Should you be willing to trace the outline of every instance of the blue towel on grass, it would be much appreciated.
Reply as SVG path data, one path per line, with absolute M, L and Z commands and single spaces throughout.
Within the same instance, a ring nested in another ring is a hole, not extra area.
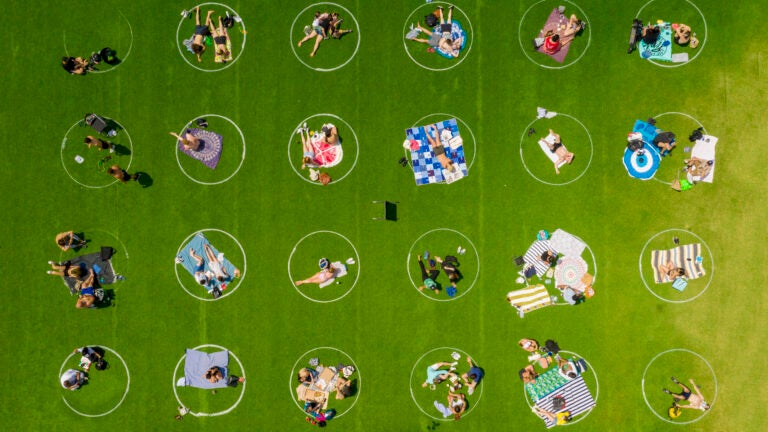
M 416 150 L 411 150 L 411 157 L 414 174 L 417 185 L 422 185 L 434 183 L 440 183 L 445 181 L 442 171 L 442 166 L 433 152 L 426 137 L 427 130 L 423 125 L 406 129 L 406 136 L 409 141 L 415 141 L 419 143 L 419 148 Z M 468 174 L 468 167 L 464 156 L 463 144 L 454 149 L 446 145 L 445 150 L 446 154 L 462 172 L 466 177 Z M 438 141 L 440 135 L 444 129 L 450 130 L 453 137 L 460 136 L 457 120 L 454 118 L 436 123 L 438 131 Z
M 184 370 L 185 385 L 205 389 L 211 389 L 227 387 L 227 377 L 229 373 L 228 367 L 229 359 L 228 351 L 221 351 L 212 353 L 208 353 L 187 348 Z M 224 378 L 215 383 L 212 383 L 204 377 L 207 371 L 214 366 L 221 368 Z
M 638 45 L 638 51 L 641 57 L 642 58 L 651 60 L 672 61 L 672 32 L 670 24 L 666 23 L 660 27 L 661 33 L 655 44 L 650 45 L 641 40 Z
M 197 255 L 203 258 L 204 262 L 204 271 L 210 270 L 204 248 L 207 243 L 218 257 L 219 252 L 208 240 L 203 233 L 199 232 L 193 236 L 191 240 L 183 247 L 179 255 L 182 259 L 181 265 L 194 277 L 194 270 L 197 262 L 192 258 L 189 252 L 190 248 L 194 249 Z M 232 279 L 235 270 L 234 266 L 225 256 L 221 263 L 229 276 L 223 283 L 228 284 Z M 220 287 L 219 280 L 213 279 L 206 288 L 209 292 L 215 287 Z

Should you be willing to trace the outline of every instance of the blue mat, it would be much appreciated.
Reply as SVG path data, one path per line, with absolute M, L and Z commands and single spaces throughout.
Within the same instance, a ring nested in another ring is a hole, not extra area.
M 467 41 L 466 33 L 460 24 L 456 21 L 452 19 L 451 21 L 452 27 L 451 35 L 451 39 L 455 41 L 457 38 L 462 37 L 462 43 L 459 52 L 463 51 Z M 457 58 L 452 56 L 448 53 L 437 47 L 434 51 L 438 54 L 446 58 L 451 59 Z M 439 25 L 433 28 L 433 32 L 437 32 L 438 34 L 442 34 L 442 32 Z
M 190 275 L 194 276 L 194 269 L 196 265 L 196 261 L 189 254 L 190 248 L 193 248 L 198 256 L 202 257 L 204 261 L 204 271 L 210 271 L 204 249 L 204 244 L 208 244 L 216 256 L 220 252 L 213 246 L 201 232 L 197 232 L 192 238 L 182 249 L 178 256 L 182 258 L 181 264 L 187 271 Z M 225 256 L 222 262 L 222 264 L 229 276 L 223 283 L 228 284 L 233 278 L 235 267 Z M 195 280 L 195 284 L 204 288 L 210 293 L 214 287 L 220 288 L 221 283 L 217 279 L 212 279 L 206 288 L 196 282 Z
M 640 56 L 645 59 L 666 61 L 671 62 L 672 58 L 672 30 L 669 24 L 666 23 L 660 27 L 661 31 L 660 36 L 653 45 L 649 45 L 640 39 L 638 46 L 638 51 Z
M 424 185 L 434 183 L 440 183 L 445 181 L 442 171 L 442 167 L 436 156 L 434 155 L 427 139 L 425 126 L 416 126 L 406 130 L 406 136 L 409 141 L 415 141 L 420 144 L 417 150 L 411 149 L 411 157 L 415 180 L 417 185 Z M 463 145 L 453 149 L 445 145 L 446 156 L 450 158 L 466 177 L 468 174 L 468 170 L 463 149 Z M 454 138 L 460 135 L 456 119 L 455 118 L 435 123 L 438 130 L 438 137 L 445 128 L 450 130 Z
M 222 351 L 211 353 L 207 353 L 187 348 L 184 369 L 184 385 L 198 388 L 207 389 L 223 388 L 227 386 L 227 377 L 229 373 L 228 366 L 229 360 L 228 351 Z M 204 377 L 207 371 L 214 365 L 222 369 L 222 374 L 224 378 L 215 383 L 212 383 Z

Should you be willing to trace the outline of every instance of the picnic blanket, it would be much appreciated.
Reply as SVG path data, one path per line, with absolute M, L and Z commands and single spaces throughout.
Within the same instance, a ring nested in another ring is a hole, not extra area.
M 580 376 L 570 381 L 569 381 L 559 389 L 536 402 L 537 406 L 549 412 L 557 412 L 568 411 L 572 417 L 574 417 L 589 410 L 594 407 L 596 403 L 584 381 L 583 377 Z M 566 406 L 559 411 L 555 411 L 553 407 L 553 397 L 560 396 L 564 397 Z M 548 429 L 556 426 L 555 422 L 546 417 L 541 417 L 544 421 Z
M 211 169 L 215 169 L 220 160 L 223 148 L 223 137 L 215 132 L 196 128 L 188 129 L 190 133 L 201 141 L 201 147 L 198 151 L 190 150 L 185 150 L 181 141 L 177 141 L 177 146 L 179 150 L 191 157 L 201 162 Z
M 512 291 L 507 294 L 507 299 L 513 307 L 517 308 L 525 313 L 540 308 L 554 304 L 553 303 L 551 297 L 544 285 L 539 284 L 537 285 L 531 286 L 518 290 Z
M 426 126 L 417 126 L 406 129 L 406 137 L 410 144 L 411 161 L 416 183 L 418 185 L 448 182 L 448 171 L 443 169 L 438 159 L 433 152 L 426 135 Z M 453 161 L 457 171 L 461 173 L 461 177 L 468 176 L 468 168 L 465 158 L 462 141 L 456 118 L 447 120 L 437 122 L 438 137 L 445 148 L 445 155 Z M 450 132 L 451 138 L 442 141 L 443 131 Z
M 560 229 L 556 229 L 552 234 L 549 240 L 551 247 L 560 253 L 566 256 L 580 256 L 586 247 L 585 243 L 573 235 Z
M 660 272 L 657 267 L 671 261 L 678 267 L 684 269 L 686 278 L 690 280 L 698 278 L 706 274 L 703 264 L 696 259 L 701 256 L 702 250 L 700 243 L 694 243 L 680 246 L 667 250 L 653 250 L 651 254 L 651 266 L 653 270 L 655 283 L 659 284 L 667 282 L 674 282 L 667 275 Z
M 461 37 L 461 45 L 459 51 L 463 50 L 467 40 L 466 33 L 460 24 L 460 23 L 452 19 L 451 22 L 452 26 L 451 35 L 451 40 L 455 41 Z M 455 58 L 449 53 L 445 51 L 438 47 L 435 50 L 436 53 L 446 58 L 451 59 Z M 441 34 L 442 32 L 440 25 L 436 25 L 432 31 Z
M 665 23 L 659 26 L 661 31 L 660 35 L 656 42 L 651 45 L 647 44 L 641 39 L 638 45 L 638 52 L 641 57 L 642 58 L 651 60 L 672 61 L 672 30 L 669 23 Z
M 227 387 L 227 383 L 229 356 L 226 350 L 212 353 L 208 353 L 187 348 L 184 369 L 184 375 L 183 380 L 177 381 L 177 386 L 188 386 L 205 389 L 211 389 Z M 221 379 L 215 383 L 212 383 L 204 377 L 207 371 L 214 366 L 221 368 L 225 379 Z
M 655 126 L 645 121 L 641 120 L 636 120 L 631 131 L 640 133 L 645 144 L 644 149 L 650 150 L 660 154 L 659 150 L 653 143 L 656 136 L 663 131 Z
M 211 278 L 208 285 L 204 287 L 209 293 L 216 287 L 221 288 L 221 284 L 227 284 L 232 280 L 236 267 L 225 257 L 221 257 L 219 252 L 207 239 L 202 232 L 198 232 L 192 238 L 182 249 L 178 255 L 182 260 L 180 264 L 185 268 L 190 275 L 194 276 L 196 262 L 191 256 L 189 252 L 191 248 L 195 250 L 196 255 L 203 258 L 204 264 L 204 271 L 211 271 L 208 265 L 208 262 L 203 245 L 208 244 L 221 263 L 229 276 L 223 282 L 219 282 L 216 278 Z M 203 286 L 194 281 L 199 286 Z
M 551 151 L 549 145 L 554 144 L 555 142 L 555 138 L 551 133 L 545 138 L 539 140 L 538 143 L 545 154 L 550 159 L 552 163 L 557 163 L 559 157 L 556 153 Z M 566 164 L 566 160 L 562 160 L 557 166 L 559 168 Z M 567 149 L 563 144 L 563 148 L 567 150 Z
M 330 144 L 325 141 L 324 133 L 316 133 L 310 137 L 310 142 L 315 156 L 311 165 L 315 167 L 321 167 L 328 168 L 339 164 L 343 158 L 343 151 L 340 139 L 337 144 Z
M 91 254 L 83 255 L 74 258 L 69 261 L 72 266 L 80 266 L 85 272 L 94 268 L 95 278 L 94 284 L 97 286 L 116 283 L 116 275 L 110 259 L 102 261 L 100 252 Z M 78 279 L 69 277 L 63 277 L 64 281 L 72 295 L 77 294 L 78 290 L 76 286 Z
M 524 261 L 534 267 L 536 271 L 536 275 L 540 277 L 544 275 L 550 267 L 549 265 L 541 260 L 542 254 L 548 250 L 552 250 L 556 255 L 558 252 L 552 245 L 550 240 L 536 240 L 528 249 L 523 257 Z
M 320 284 L 319 283 L 319 288 L 323 288 L 328 286 L 332 284 L 336 279 L 347 275 L 347 269 L 345 265 L 340 261 L 336 261 L 331 264 L 335 270 L 332 278 L 331 278 Z
M 701 139 L 697 140 L 694 145 L 692 150 L 691 155 L 694 158 L 710 161 L 712 161 L 709 173 L 702 178 L 697 178 L 693 175 L 688 181 L 692 181 L 712 183 L 713 182 L 715 166 L 715 148 L 719 138 L 705 134 Z
M 588 269 L 586 261 L 579 256 L 575 256 L 571 255 L 562 257 L 555 268 L 554 277 L 556 286 L 565 285 L 579 291 L 583 291 L 585 286 L 581 279 L 586 273 Z
M 537 48 L 537 51 L 547 55 L 562 64 L 569 50 L 570 43 L 576 35 L 574 34 L 564 36 L 563 31 L 559 30 L 559 26 L 566 26 L 568 23 L 568 17 L 558 11 L 558 8 L 554 8 L 548 17 L 544 25 L 537 36 L 539 38 L 544 38 L 547 32 L 551 31 L 559 35 L 561 47 L 558 51 L 552 54 L 545 52 L 543 45 Z
M 546 396 L 559 389 L 569 381 L 558 372 L 558 368 L 553 366 L 544 373 L 539 375 L 533 383 L 525 383 L 524 386 L 526 391 L 533 401 L 537 402 Z

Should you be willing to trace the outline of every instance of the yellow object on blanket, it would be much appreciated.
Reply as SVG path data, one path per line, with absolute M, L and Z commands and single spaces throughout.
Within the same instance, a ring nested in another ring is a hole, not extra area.
M 528 312 L 535 309 L 547 306 L 552 305 L 552 300 L 545 286 L 538 284 L 540 285 L 529 286 L 520 290 L 512 291 L 507 294 L 507 299 L 511 305 L 520 309 L 524 312 Z
M 231 40 L 227 37 L 226 46 L 226 48 L 228 52 L 228 55 L 225 59 L 224 57 L 217 53 L 216 52 L 214 61 L 217 63 L 231 62 L 233 60 Z

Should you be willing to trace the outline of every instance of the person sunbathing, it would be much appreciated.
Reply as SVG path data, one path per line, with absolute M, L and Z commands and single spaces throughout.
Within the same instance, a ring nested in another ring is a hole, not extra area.
M 426 136 L 434 154 L 435 154 L 443 169 L 446 169 L 452 172 L 456 170 L 451 159 L 446 156 L 445 152 L 445 148 L 440 141 L 440 140 L 437 128 L 434 124 L 427 126 L 433 131 L 434 137 L 427 131 Z
M 434 280 L 439 276 L 439 270 L 436 269 L 434 261 L 430 260 L 430 269 L 428 273 L 425 266 L 421 255 L 419 255 L 417 259 L 421 272 L 421 277 L 424 285 L 419 286 L 417 290 L 422 291 L 426 288 L 433 290 L 438 295 L 440 291 L 440 288 Z
M 673 36 L 675 43 L 681 46 L 687 45 L 691 40 L 691 28 L 685 24 L 679 23 L 681 24 L 672 24 L 672 28 L 675 32 Z
M 95 290 L 94 286 L 95 276 L 93 269 L 90 269 L 87 276 L 80 286 L 80 290 L 76 304 L 76 308 L 80 309 L 85 308 L 91 308 L 96 306 L 94 304 L 96 299 L 95 294 Z
M 335 126 L 326 124 L 324 125 L 325 131 L 322 135 L 315 131 L 315 137 L 310 136 L 309 130 L 305 124 L 296 131 L 301 137 L 303 151 L 302 156 L 302 162 L 301 169 L 319 167 L 323 166 L 327 164 L 332 164 L 337 154 L 333 152 L 324 152 L 332 145 L 338 144 L 339 140 Z M 318 146 L 319 153 L 315 153 L 315 146 Z M 317 143 L 313 144 L 314 139 Z M 325 140 L 330 140 L 330 143 Z
M 664 264 L 659 264 L 657 267 L 658 271 L 669 281 L 674 281 L 676 278 L 685 276 L 685 269 L 678 267 L 671 260 Z
M 570 164 L 572 163 L 574 157 L 574 153 L 568 151 L 563 145 L 559 134 L 555 133 L 552 129 L 549 129 L 549 135 L 542 139 L 547 145 L 551 152 L 558 156 L 558 158 L 554 163 L 556 173 L 559 174 L 559 165 L 564 162 Z
M 661 31 L 659 27 L 654 25 L 650 24 L 643 29 L 641 34 L 643 42 L 649 45 L 654 45 L 660 37 Z
M 710 409 L 709 403 L 705 401 L 698 385 L 696 385 L 693 379 L 689 380 L 696 393 L 692 393 L 690 389 L 685 385 L 679 382 L 675 377 L 671 377 L 671 380 L 681 388 L 681 393 L 673 393 L 664 387 L 662 391 L 670 395 L 675 399 L 674 404 L 676 407 L 690 409 L 697 409 L 702 411 L 706 411 Z M 688 401 L 688 405 L 682 405 L 677 402 L 680 401 Z
M 58 276 L 74 278 L 79 279 L 86 275 L 86 273 L 82 267 L 78 265 L 72 265 L 70 261 L 67 261 L 62 264 L 58 264 L 52 261 L 47 262 L 52 266 L 52 270 L 48 270 L 47 274 Z
M 225 379 L 223 369 L 217 366 L 212 366 L 214 367 L 209 368 L 203 376 L 203 378 L 214 384 L 221 380 Z M 231 387 L 236 387 L 238 383 L 242 383 L 245 382 L 245 378 L 231 375 L 227 379 L 227 385 Z
M 456 289 L 456 283 L 461 279 L 461 275 L 456 265 L 459 264 L 455 261 L 444 261 L 440 256 L 435 256 L 434 258 L 437 263 L 440 264 L 441 268 L 448 278 L 452 286 Z
M 89 148 L 96 147 L 100 151 L 105 150 L 109 150 L 110 153 L 114 152 L 114 148 L 115 148 L 114 144 L 105 141 L 95 137 L 89 135 L 89 136 L 85 137 L 84 142 Z
M 68 231 L 57 234 L 55 240 L 58 247 L 63 251 L 67 251 L 71 248 L 76 249 L 82 247 L 87 247 L 87 243 L 85 240 L 81 239 L 72 231 Z
M 452 363 L 444 362 L 438 362 L 427 367 L 427 377 L 426 381 L 422 383 L 422 387 L 425 387 L 439 384 L 447 379 L 458 376 L 452 372 L 456 368 L 457 362 Z M 449 367 L 449 370 L 439 369 L 442 367 Z
M 201 25 L 200 12 L 200 8 L 198 5 L 195 9 L 196 22 L 191 48 L 194 54 L 196 55 L 198 62 L 202 62 L 202 57 L 201 57 L 205 50 L 205 37 L 210 35 L 210 31 L 209 29 L 212 23 L 210 18 L 215 11 L 211 10 L 208 11 L 204 25 Z
M 327 12 L 323 13 L 316 11 L 314 17 L 312 24 L 312 30 L 306 34 L 306 36 L 298 42 L 298 48 L 305 42 L 315 37 L 315 42 L 314 47 L 310 54 L 310 57 L 314 57 L 323 39 L 327 39 L 327 32 L 325 28 L 330 20 L 330 16 Z
M 203 258 L 198 255 L 193 248 L 190 248 L 189 253 L 190 257 L 195 261 L 195 266 L 193 269 L 193 275 L 195 279 L 200 285 L 204 286 L 208 285 L 213 274 L 205 271 L 204 261 Z
M 335 387 L 336 393 L 336 400 L 342 400 L 348 397 L 352 396 L 353 391 L 352 390 L 352 381 L 343 377 L 339 376 L 337 379 Z
M 451 39 L 452 25 L 452 15 L 453 5 L 450 5 L 447 23 L 444 19 L 442 6 L 438 6 L 440 22 L 440 32 L 433 32 L 421 26 L 419 22 L 416 23 L 416 28 L 418 32 L 424 32 L 430 39 L 419 39 L 414 36 L 409 40 L 427 44 L 433 49 L 438 49 L 445 53 L 451 57 L 455 58 L 459 56 L 462 43 L 461 37 L 455 40 Z
M 295 284 L 297 286 L 310 283 L 315 284 L 321 284 L 333 278 L 337 270 L 328 260 L 327 258 L 321 258 L 319 262 L 320 271 L 309 278 L 302 280 L 296 281 Z
M 185 132 L 183 137 L 173 132 L 168 133 L 182 143 L 182 148 L 186 151 L 199 151 L 202 143 L 200 139 L 194 136 L 191 132 L 188 128 Z
M 223 264 L 223 253 L 219 253 L 217 256 L 209 244 L 205 243 L 204 246 L 204 250 L 208 263 L 209 268 L 213 274 L 213 275 L 219 282 L 223 282 L 231 278 Z M 234 277 L 239 277 L 240 273 L 238 269 L 234 269 Z
M 535 405 L 532 407 L 532 411 L 536 414 L 546 417 L 553 423 L 556 425 L 563 425 L 571 421 L 571 417 L 569 412 L 560 412 L 556 413 L 548 411 Z
M 526 384 L 531 384 L 535 383 L 538 376 L 538 373 L 535 371 L 534 366 L 529 364 L 519 371 L 519 375 L 521 380 Z
M 209 27 L 209 31 L 212 36 L 215 47 L 215 53 L 217 57 L 217 62 L 226 63 L 231 56 L 231 53 L 227 47 L 229 40 L 229 36 L 222 22 L 222 17 L 218 16 L 218 28 L 216 28 L 211 20 L 206 21 Z
M 339 137 L 337 129 L 333 124 L 328 123 L 321 126 L 321 130 L 324 134 L 324 141 L 331 145 L 335 145 L 339 143 Z

